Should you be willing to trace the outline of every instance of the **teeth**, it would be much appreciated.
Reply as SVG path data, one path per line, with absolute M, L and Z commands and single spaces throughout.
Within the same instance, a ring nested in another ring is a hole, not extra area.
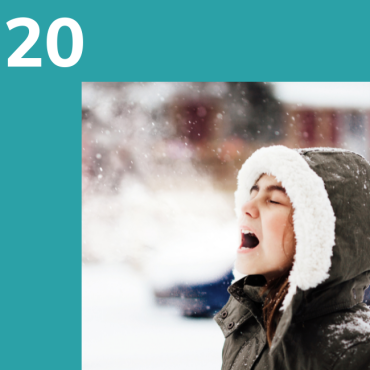
M 247 234 L 253 234 L 254 236 L 254 233 L 248 230 L 242 230 L 241 229 L 242 233 Z

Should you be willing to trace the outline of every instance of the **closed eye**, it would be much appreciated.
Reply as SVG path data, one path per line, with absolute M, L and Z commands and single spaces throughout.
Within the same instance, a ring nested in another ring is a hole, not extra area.
M 275 201 L 269 200 L 270 203 L 276 204 L 280 204 L 280 203 Z

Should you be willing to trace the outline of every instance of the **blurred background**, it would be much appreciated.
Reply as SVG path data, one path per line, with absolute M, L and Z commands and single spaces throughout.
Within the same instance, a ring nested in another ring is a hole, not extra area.
M 158 83 L 102 83 L 87 82 L 82 84 L 82 305 L 83 370 L 132 369 L 216 369 L 221 367 L 221 354 L 224 338 L 216 323 L 209 319 L 226 303 L 228 296 L 226 289 L 232 278 L 231 271 L 239 241 L 233 199 L 238 171 L 246 159 L 259 147 L 280 144 L 293 148 L 323 146 L 349 149 L 369 159 L 370 83 L 262 83 L 258 82 Z

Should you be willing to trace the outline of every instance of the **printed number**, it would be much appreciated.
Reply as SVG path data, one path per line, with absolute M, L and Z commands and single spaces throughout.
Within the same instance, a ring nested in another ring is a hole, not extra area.
M 75 20 L 68 18 L 59 18 L 53 22 L 49 28 L 47 36 L 47 51 L 52 62 L 59 67 L 70 67 L 76 64 L 79 60 L 82 54 L 83 48 L 83 36 L 82 31 L 79 25 Z M 7 22 L 9 30 L 11 30 L 16 27 L 25 26 L 29 29 L 29 34 L 27 38 L 8 59 L 8 67 L 41 67 L 41 58 L 22 58 L 25 54 L 35 43 L 39 37 L 40 31 L 38 24 L 33 20 L 29 18 L 17 18 Z M 58 46 L 57 42 L 59 30 L 64 26 L 70 28 L 72 35 L 72 51 L 70 56 L 66 59 L 61 58 L 58 51 Z
M 82 31 L 79 25 L 75 20 L 68 18 L 59 18 L 52 23 L 49 28 L 47 36 L 47 48 L 49 56 L 52 62 L 56 65 L 60 67 L 70 67 L 76 64 L 79 60 L 82 54 L 83 46 L 83 38 Z M 58 33 L 61 27 L 68 26 L 72 33 L 72 51 L 70 56 L 66 59 L 61 58 L 58 51 L 57 41 L 58 37 Z
M 27 52 L 35 43 L 39 37 L 40 31 L 38 24 L 33 19 L 27 18 L 18 18 L 8 21 L 7 23 L 9 30 L 21 26 L 25 26 L 29 29 L 29 33 L 26 39 L 18 48 L 8 59 L 8 66 L 15 67 L 41 67 L 41 58 L 22 58 Z

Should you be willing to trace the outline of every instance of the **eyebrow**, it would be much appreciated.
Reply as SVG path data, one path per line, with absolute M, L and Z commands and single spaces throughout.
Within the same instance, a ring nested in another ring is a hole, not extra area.
M 271 185 L 267 187 L 264 189 L 268 192 L 271 192 L 275 190 L 283 192 L 285 195 L 286 193 L 285 187 L 284 189 L 283 187 L 276 185 Z M 253 185 L 250 190 L 250 194 L 253 190 L 259 191 L 260 189 L 258 185 Z

